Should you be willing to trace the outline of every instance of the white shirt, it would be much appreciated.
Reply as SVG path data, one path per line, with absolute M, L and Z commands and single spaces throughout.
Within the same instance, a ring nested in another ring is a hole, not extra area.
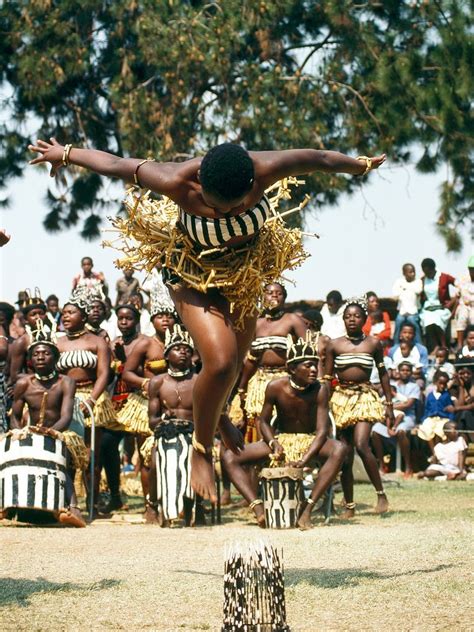
M 145 308 L 143 308 L 140 315 L 139 328 L 139 332 L 143 334 L 148 336 L 152 336 L 155 334 L 155 330 L 151 322 L 150 315 L 149 311 Z
M 438 462 L 442 465 L 449 465 L 459 467 L 459 453 L 467 449 L 467 445 L 463 437 L 458 437 L 457 441 L 451 441 L 444 443 L 440 442 L 434 446 L 434 452 Z
M 326 303 L 322 307 L 320 312 L 323 319 L 323 323 L 321 329 L 321 333 L 332 339 L 346 335 L 346 328 L 343 319 L 343 314 L 345 307 L 345 303 L 340 307 L 336 314 L 330 312 Z
M 419 296 L 423 289 L 422 283 L 421 279 L 416 279 L 410 283 L 403 277 L 396 280 L 392 291 L 394 296 L 399 299 L 398 306 L 398 310 L 401 315 L 418 313 L 419 307 Z
M 117 318 L 116 314 L 113 310 L 108 320 L 104 320 L 100 325 L 107 333 L 111 341 L 112 341 L 121 334 L 120 330 L 118 329 Z

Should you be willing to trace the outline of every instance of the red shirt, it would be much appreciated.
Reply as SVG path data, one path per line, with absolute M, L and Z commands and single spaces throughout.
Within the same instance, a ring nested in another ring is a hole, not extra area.
M 385 326 L 382 332 L 381 332 L 375 336 L 380 340 L 390 340 L 391 336 L 391 323 L 389 314 L 385 311 L 382 312 L 383 317 L 383 321 Z M 369 335 L 373 324 L 370 313 L 362 330 L 365 335 Z

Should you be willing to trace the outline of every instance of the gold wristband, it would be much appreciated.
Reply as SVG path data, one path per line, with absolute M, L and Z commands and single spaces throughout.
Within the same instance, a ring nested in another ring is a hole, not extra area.
M 385 402 L 385 406 L 389 407 L 393 407 L 394 403 L 393 405 L 393 402 Z
M 66 144 L 63 151 L 62 158 L 62 163 L 64 167 L 68 167 L 70 163 L 69 159 L 69 155 L 72 148 L 72 144 Z
M 360 160 L 365 160 L 366 162 L 366 166 L 364 171 L 361 175 L 360 173 L 359 176 L 365 176 L 368 172 L 372 170 L 372 160 L 370 157 L 366 156 L 358 156 L 357 158 L 358 162 Z
M 148 158 L 143 160 L 136 166 L 133 176 L 134 180 L 134 184 L 139 187 L 141 187 L 138 177 L 138 172 L 141 166 L 146 163 L 149 162 L 153 162 L 156 160 L 152 158 Z

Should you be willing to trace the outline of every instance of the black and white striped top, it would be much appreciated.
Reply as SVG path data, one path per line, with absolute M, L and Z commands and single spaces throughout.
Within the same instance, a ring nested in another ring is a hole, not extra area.
M 219 218 L 208 218 L 189 214 L 180 208 L 180 221 L 186 232 L 193 241 L 202 246 L 209 247 L 218 247 L 224 245 L 234 237 L 249 236 L 256 234 L 263 226 L 268 218 L 270 213 L 270 204 L 268 198 L 264 195 L 258 204 L 254 207 L 238 215 Z
M 56 365 L 59 372 L 64 373 L 71 369 L 77 368 L 92 369 L 97 367 L 97 354 L 89 350 L 77 349 L 61 352 Z
M 277 336 L 273 336 L 257 337 L 251 344 L 251 351 L 255 353 L 256 352 L 262 352 L 271 349 L 277 351 L 287 351 L 288 347 L 287 336 Z
M 334 364 L 335 369 L 344 369 L 350 367 L 356 366 L 365 370 L 371 370 L 373 366 L 374 362 L 373 356 L 368 353 L 360 352 L 362 353 L 346 353 L 340 354 L 335 357 Z

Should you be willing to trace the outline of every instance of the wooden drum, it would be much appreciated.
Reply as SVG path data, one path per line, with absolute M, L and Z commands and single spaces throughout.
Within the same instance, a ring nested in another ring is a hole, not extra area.
M 0 510 L 4 518 L 12 518 L 16 515 L 22 522 L 46 522 L 57 519 L 58 514 L 65 506 L 66 462 L 66 446 L 62 440 L 24 430 L 18 439 L 12 432 L 0 438 Z
M 263 468 L 260 475 L 263 485 L 263 496 L 266 526 L 269 528 L 280 529 L 295 528 L 301 506 L 304 500 L 303 481 L 303 469 L 291 467 Z

